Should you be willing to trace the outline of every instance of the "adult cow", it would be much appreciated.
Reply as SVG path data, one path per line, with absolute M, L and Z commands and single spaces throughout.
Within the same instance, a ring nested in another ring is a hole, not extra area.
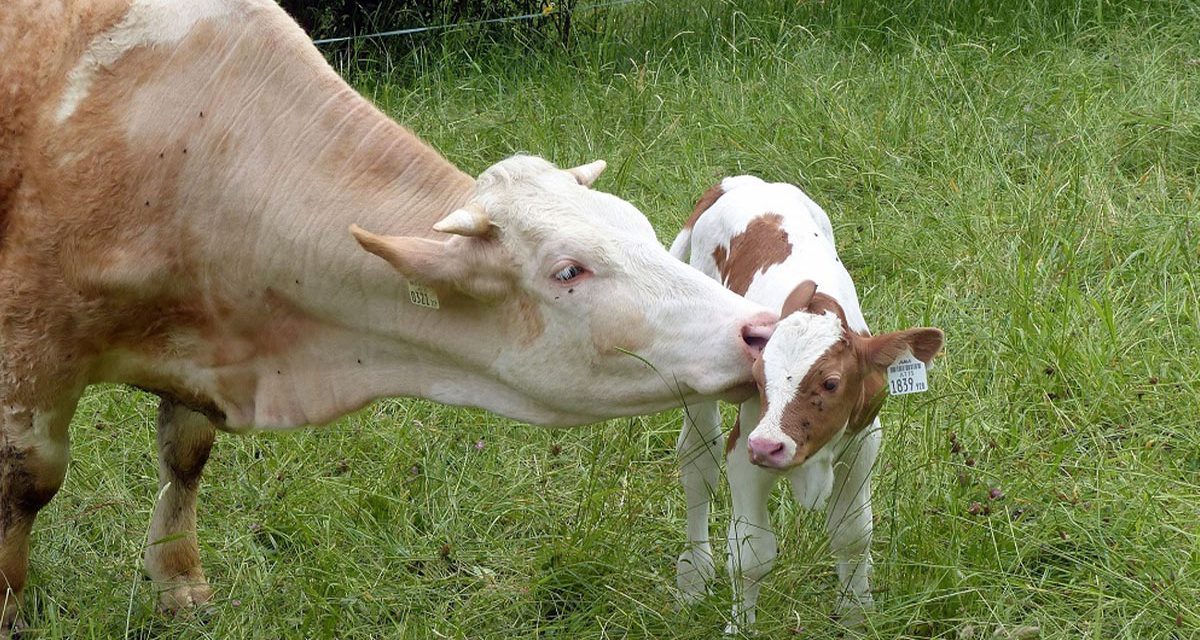
M 217 430 L 242 431 L 325 423 L 383 396 L 412 396 L 483 408 L 527 422 L 564 426 L 659 410 L 689 400 L 750 393 L 750 361 L 772 329 L 776 317 L 668 256 L 643 215 L 625 201 L 588 188 L 604 167 L 601 161 L 563 172 L 542 159 L 520 156 L 501 161 L 473 180 L 356 94 L 333 72 L 301 31 L 271 0 L 19 0 L 0 9 L 0 572 L 6 588 L 2 624 L 11 626 L 26 577 L 29 533 L 36 513 L 60 488 L 69 456 L 67 427 L 84 387 L 102 381 L 133 384 L 162 396 L 158 427 L 160 484 L 166 489 L 155 509 L 150 536 L 169 541 L 148 548 L 145 569 L 162 590 L 161 605 L 174 610 L 210 599 L 194 538 L 197 482 Z

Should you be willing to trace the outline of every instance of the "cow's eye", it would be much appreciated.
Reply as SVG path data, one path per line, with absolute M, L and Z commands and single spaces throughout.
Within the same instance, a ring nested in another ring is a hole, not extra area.
M 827 391 L 835 391 L 838 387 L 840 380 L 837 378 L 827 378 L 823 383 L 823 388 Z
M 573 263 L 568 263 L 556 272 L 552 277 L 561 283 L 568 283 L 576 279 L 581 276 L 586 272 L 584 268 L 577 264 Z

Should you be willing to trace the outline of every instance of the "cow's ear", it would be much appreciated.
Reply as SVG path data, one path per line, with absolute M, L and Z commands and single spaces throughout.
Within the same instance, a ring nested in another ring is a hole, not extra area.
M 781 318 L 786 318 L 796 311 L 807 310 L 817 289 L 816 283 L 811 280 L 805 280 L 796 286 L 785 301 L 781 311 Z
M 911 351 L 915 358 L 927 364 L 934 358 L 943 345 L 944 335 L 940 329 L 926 327 L 883 334 L 868 338 L 864 351 L 868 362 L 877 367 L 885 368 L 891 365 L 907 351 Z
M 581 185 L 586 187 L 590 187 L 606 168 L 608 164 L 603 160 L 597 160 L 593 162 L 565 170 Z
M 442 291 L 456 291 L 473 298 L 484 300 L 493 300 L 505 297 L 515 289 L 516 272 L 500 242 L 492 237 L 457 236 L 445 241 L 440 241 L 407 236 L 386 236 L 372 233 L 352 224 L 349 230 L 363 249 L 387 261 L 408 280 L 430 285 Z

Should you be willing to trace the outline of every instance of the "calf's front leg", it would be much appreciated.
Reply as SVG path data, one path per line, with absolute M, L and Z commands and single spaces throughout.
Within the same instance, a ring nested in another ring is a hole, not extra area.
M 732 516 L 728 533 L 728 572 L 733 585 L 734 599 L 731 621 L 726 629 L 726 634 L 734 634 L 754 623 L 756 603 L 763 580 L 771 571 L 778 552 L 777 539 L 771 526 L 768 509 L 768 497 L 781 475 L 756 466 L 750 462 L 746 445 L 747 435 L 753 428 L 743 425 L 739 439 L 727 455 L 727 471 L 732 500 Z M 757 415 L 757 406 L 753 413 L 748 413 L 743 406 L 742 416 Z
M 150 528 L 149 541 L 144 557 L 145 569 L 159 593 L 159 605 L 162 610 L 173 613 L 205 603 L 213 597 L 201 565 L 196 530 L 196 503 L 200 478 L 215 438 L 215 428 L 208 418 L 169 399 L 160 402 L 157 424 L 157 442 L 159 458 L 159 479 L 160 497 L 156 503 Z
M 829 507 L 826 514 L 826 529 L 830 538 L 830 547 L 837 561 L 837 570 L 840 586 L 838 608 L 847 624 L 856 624 L 862 621 L 865 612 L 874 606 L 869 584 L 872 567 L 870 552 L 873 529 L 872 497 L 870 482 L 881 439 L 880 425 L 877 420 L 854 437 L 834 466 L 834 476 Z

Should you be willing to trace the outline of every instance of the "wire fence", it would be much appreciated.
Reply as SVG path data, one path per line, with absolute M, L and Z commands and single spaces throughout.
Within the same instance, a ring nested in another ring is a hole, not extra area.
M 647 0 L 613 0 L 606 2 L 589 4 L 569 9 L 557 9 L 554 4 L 549 4 L 540 12 L 474 21 L 406 28 L 372 33 L 317 39 L 312 42 L 317 45 L 414 34 L 433 31 L 457 29 L 489 24 L 521 21 L 548 17 L 560 14 L 578 14 L 618 6 L 643 2 Z

